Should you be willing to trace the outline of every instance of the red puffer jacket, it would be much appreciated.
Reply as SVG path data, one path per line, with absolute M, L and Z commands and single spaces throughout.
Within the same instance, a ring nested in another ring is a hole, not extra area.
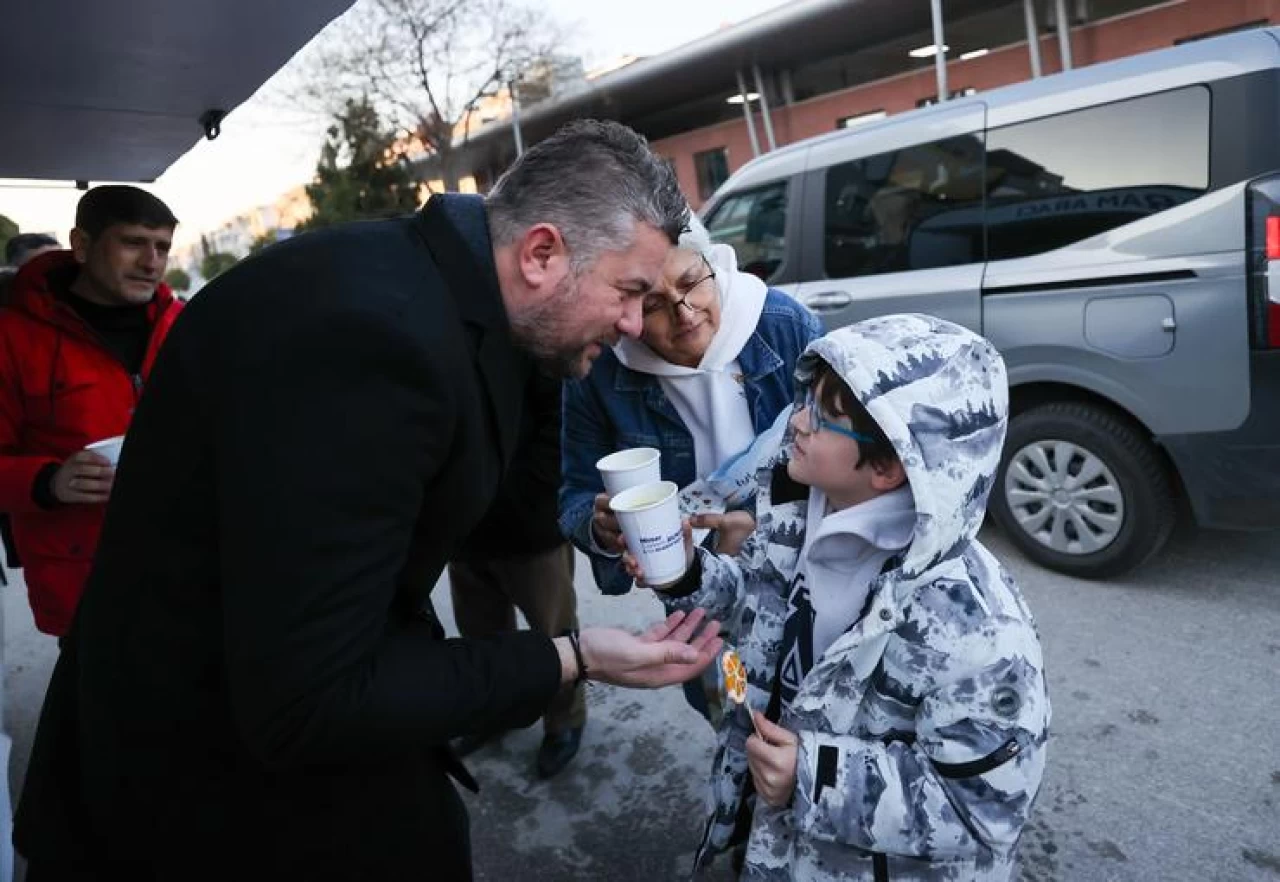
M 73 309 L 53 296 L 52 278 L 72 279 L 76 265 L 71 252 L 53 252 L 28 262 L 13 281 L 9 302 L 0 312 L 0 510 L 11 515 L 15 544 L 24 568 L 29 597 L 38 629 L 60 637 L 67 632 L 90 569 L 105 511 L 105 505 L 66 504 L 45 511 L 33 500 L 33 484 L 39 471 L 50 463 L 59 463 L 92 442 L 124 434 L 161 342 L 182 307 L 167 286 L 160 285 L 148 312 L 152 330 L 140 376 L 134 378 Z

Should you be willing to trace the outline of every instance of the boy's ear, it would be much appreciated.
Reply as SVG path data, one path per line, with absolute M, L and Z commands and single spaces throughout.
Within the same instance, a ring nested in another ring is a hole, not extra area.
M 871 485 L 873 489 L 883 493 L 895 490 L 902 486 L 907 480 L 905 469 L 900 460 L 894 458 L 892 462 L 885 464 L 876 463 L 872 464 Z

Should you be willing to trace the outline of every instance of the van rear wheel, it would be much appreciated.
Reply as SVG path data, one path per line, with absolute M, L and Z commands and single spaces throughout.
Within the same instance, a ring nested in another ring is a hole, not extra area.
M 1075 577 L 1097 579 L 1121 575 L 1143 564 L 1163 547 L 1175 525 L 1177 511 L 1170 480 L 1156 448 L 1132 424 L 1110 411 L 1091 404 L 1064 402 L 1038 406 L 1012 419 L 990 508 L 998 524 L 1026 556 L 1046 567 Z

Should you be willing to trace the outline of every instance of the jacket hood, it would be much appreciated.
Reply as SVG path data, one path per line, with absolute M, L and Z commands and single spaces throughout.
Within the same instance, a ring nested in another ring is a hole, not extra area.
M 925 315 L 891 315 L 864 321 L 836 330 L 812 343 L 797 363 L 798 400 L 805 395 L 820 360 L 829 364 L 846 382 L 890 440 L 904 466 L 916 508 L 915 534 L 903 560 L 902 575 L 908 583 L 926 576 L 929 570 L 959 553 L 975 537 L 982 523 L 1003 447 L 1008 415 L 1008 388 L 1004 362 L 990 341 L 956 324 Z
M 11 282 L 10 304 L 36 317 L 52 320 L 56 310 L 56 290 L 64 289 L 73 282 L 80 269 L 72 251 L 62 250 L 42 254 L 23 265 Z M 158 308 L 162 308 L 175 299 L 173 292 L 165 282 L 161 281 L 156 288 L 155 295 L 150 304 L 153 320 Z

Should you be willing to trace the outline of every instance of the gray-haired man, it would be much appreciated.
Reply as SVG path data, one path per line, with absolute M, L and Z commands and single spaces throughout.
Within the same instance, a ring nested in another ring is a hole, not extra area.
M 446 746 L 450 737 L 533 723 L 565 684 L 586 676 L 625 686 L 658 686 L 695 677 L 719 650 L 718 626 L 700 629 L 700 614 L 659 624 L 643 637 L 601 627 L 560 639 L 526 631 L 483 640 L 443 640 L 428 597 L 448 558 L 483 515 L 515 450 L 527 379 L 535 367 L 581 375 L 602 348 L 641 329 L 641 300 L 653 286 L 688 211 L 671 172 L 635 133 L 614 123 L 575 123 L 525 154 L 487 197 L 437 196 L 415 217 L 322 230 L 275 246 L 216 279 L 175 326 L 131 425 L 94 571 L 68 645 L 55 670 L 16 823 L 15 842 L 46 878 L 215 879 L 470 879 L 467 815 L 449 779 L 471 780 Z
M 6 241 L 5 250 L 5 263 L 15 268 L 19 268 L 34 257 L 46 252 L 60 249 L 60 245 L 56 239 L 49 235 L 40 233 L 19 233 Z

